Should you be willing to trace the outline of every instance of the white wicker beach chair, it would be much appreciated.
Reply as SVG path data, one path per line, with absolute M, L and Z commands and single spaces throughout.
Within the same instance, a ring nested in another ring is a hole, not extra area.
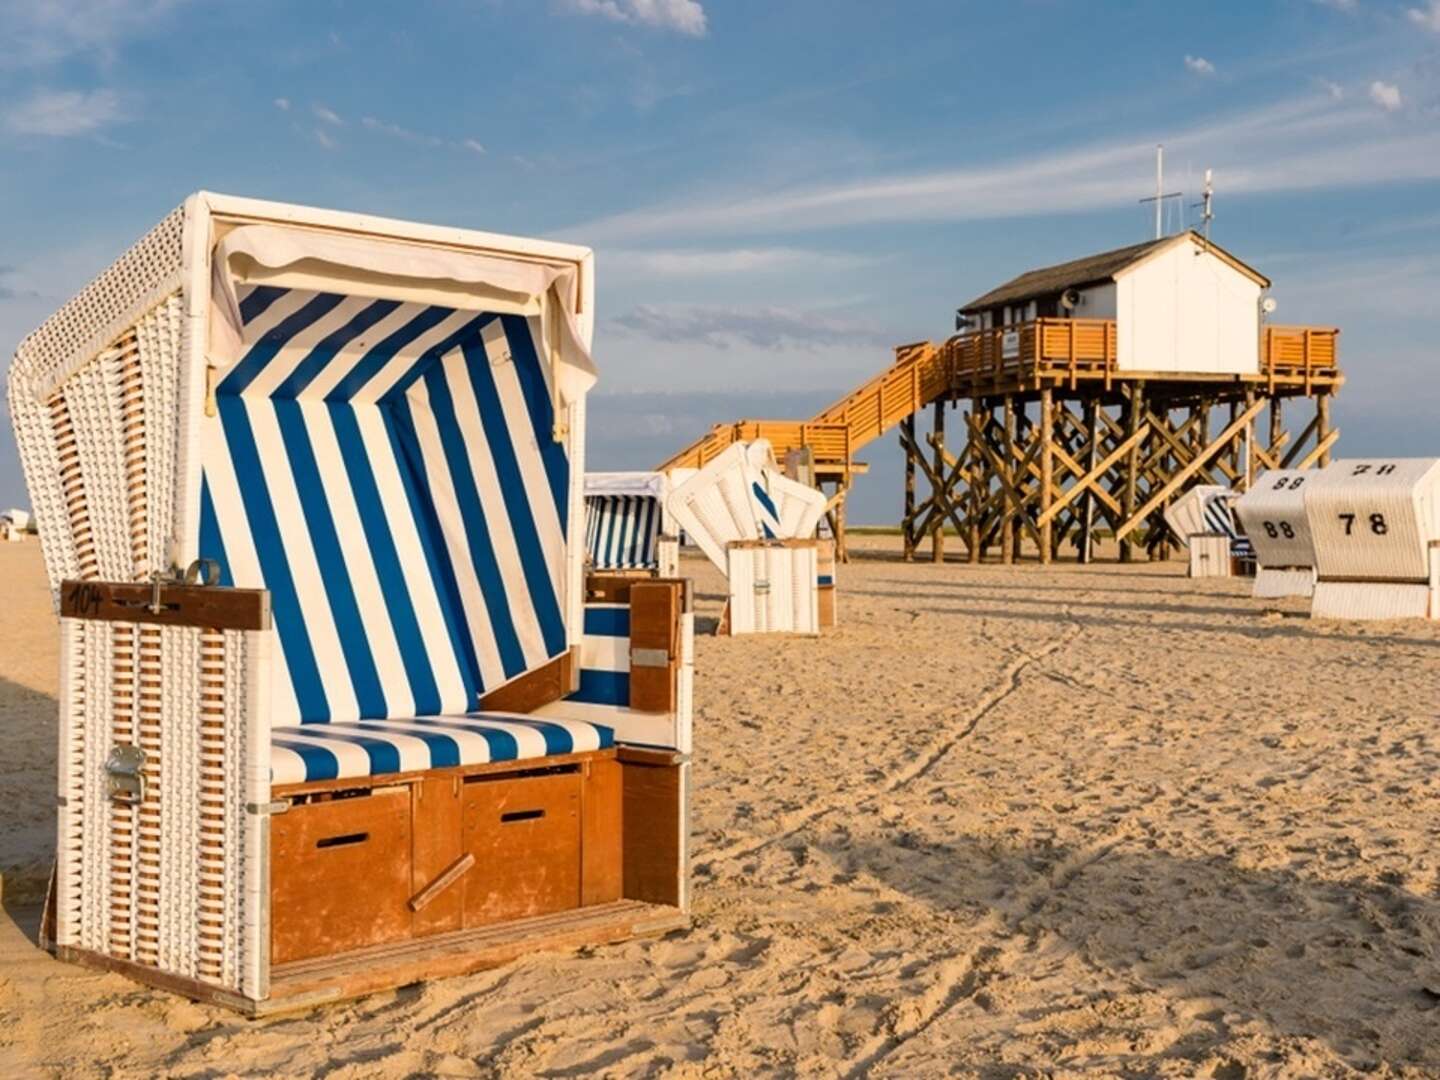
M 191 198 L 19 346 L 8 395 L 62 626 L 59 824 L 53 932 L 59 954 L 259 1014 L 501 963 L 532 949 L 620 939 L 685 924 L 691 620 L 683 582 L 586 579 L 582 498 L 584 397 L 592 382 L 593 260 L 585 248 L 200 193 Z

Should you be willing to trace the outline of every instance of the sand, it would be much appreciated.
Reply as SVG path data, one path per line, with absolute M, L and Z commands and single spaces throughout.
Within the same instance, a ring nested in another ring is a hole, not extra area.
M 1440 740 L 1436 728 L 1440 625 L 1311 623 L 1299 602 L 1254 603 L 1243 581 L 1186 579 L 1179 563 L 1011 568 L 899 563 L 893 539 L 869 539 L 841 576 L 843 627 L 821 639 L 700 639 L 697 654 L 693 824 L 694 928 L 666 939 L 529 959 L 498 971 L 425 985 L 262 1025 L 56 962 L 36 949 L 29 889 L 47 860 L 54 771 L 55 636 L 35 545 L 0 549 L 7 600 L 0 631 L 0 863 L 10 884 L 0 928 L 0 1076 L 727 1076 L 1270 1076 L 1440 1076 Z M 693 560 L 701 616 L 717 615 L 720 578 Z

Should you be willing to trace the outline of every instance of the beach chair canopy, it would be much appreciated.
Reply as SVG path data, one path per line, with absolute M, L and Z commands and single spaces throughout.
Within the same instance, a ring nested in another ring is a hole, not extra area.
M 669 486 L 666 475 L 653 472 L 587 473 L 584 484 L 586 508 L 586 546 L 592 568 L 598 570 L 624 570 L 654 568 L 659 562 L 658 545 L 660 536 L 674 529 L 664 508 Z
M 767 539 L 802 539 L 814 536 L 826 504 L 824 493 L 791 479 L 777 469 L 767 440 L 732 444 L 691 478 L 675 487 L 666 505 L 685 533 L 723 574 L 728 572 L 726 546 L 733 541 Z

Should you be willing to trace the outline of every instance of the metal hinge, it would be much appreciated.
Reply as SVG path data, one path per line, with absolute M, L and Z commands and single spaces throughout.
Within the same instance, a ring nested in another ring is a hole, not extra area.
M 289 800 L 280 799 L 265 803 L 247 803 L 245 808 L 247 813 L 256 816 L 276 816 L 286 813 L 291 807 Z
M 135 805 L 144 801 L 146 790 L 146 779 L 143 771 L 146 760 L 146 753 L 138 747 L 127 744 L 116 744 L 109 753 L 105 766 L 107 777 L 107 795 L 114 801 L 129 805 Z
M 670 653 L 667 649 L 653 648 L 632 648 L 630 654 L 630 667 L 667 668 L 671 661 Z

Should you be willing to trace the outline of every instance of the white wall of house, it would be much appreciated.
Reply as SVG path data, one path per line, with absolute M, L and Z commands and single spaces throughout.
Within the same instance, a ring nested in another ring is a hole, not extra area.
M 1120 370 L 1226 373 L 1257 373 L 1259 369 L 1259 305 L 1261 285 L 1194 241 L 1175 245 L 1117 275 L 1115 286 L 1118 348 L 1117 365 Z

